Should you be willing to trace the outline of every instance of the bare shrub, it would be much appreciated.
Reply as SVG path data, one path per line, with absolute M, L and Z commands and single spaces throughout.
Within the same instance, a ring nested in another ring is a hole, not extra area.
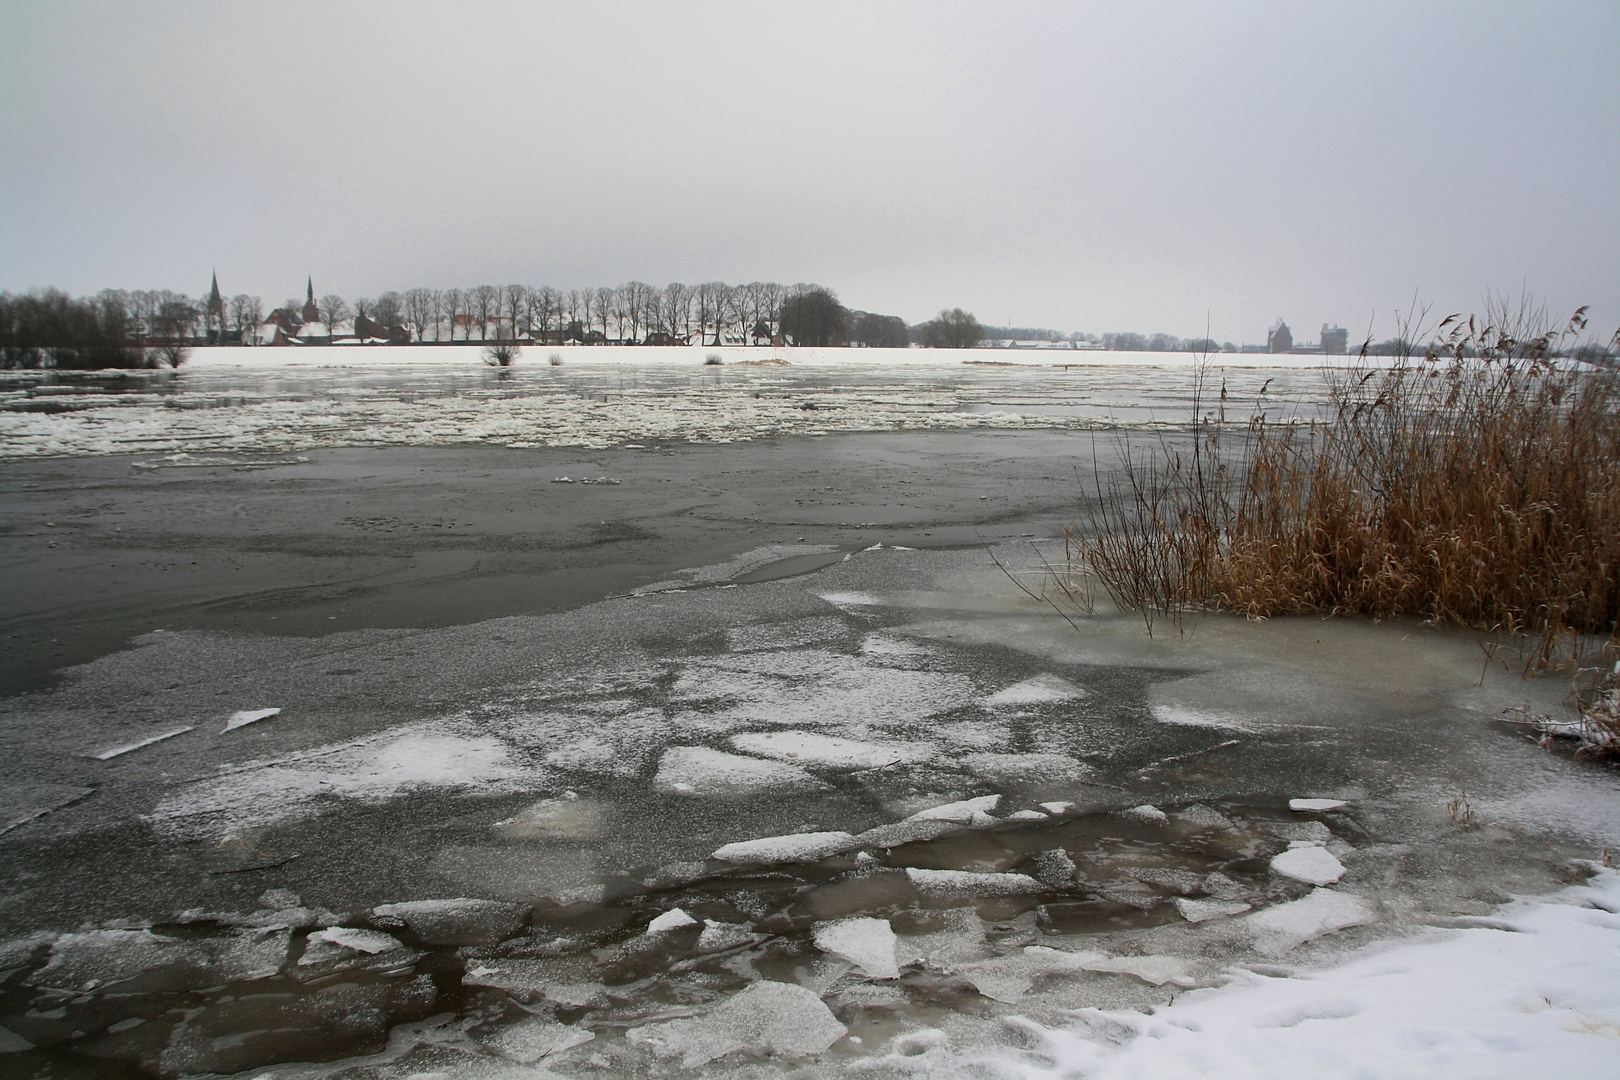
M 1150 454 L 1127 452 L 1122 479 L 1098 486 L 1100 506 L 1090 530 L 1069 529 L 1077 560 L 1122 607 L 1176 619 L 1189 608 L 1229 609 L 1255 618 L 1310 612 L 1388 617 L 1418 615 L 1524 645 L 1527 669 L 1544 670 L 1617 645 L 1620 583 L 1620 374 L 1561 358 L 1585 326 L 1584 307 L 1562 329 L 1551 329 L 1543 310 L 1496 300 L 1484 319 L 1449 317 L 1432 330 L 1433 344 L 1419 357 L 1409 347 L 1384 367 L 1370 362 L 1367 347 L 1349 369 L 1328 372 L 1330 403 L 1327 418 L 1305 424 L 1272 421 L 1259 409 L 1243 424 L 1226 422 L 1224 384 L 1219 407 L 1205 414 L 1209 367 L 1200 370 L 1197 421 L 1189 444 L 1165 440 Z M 1401 341 L 1424 340 L 1432 332 L 1410 333 L 1420 316 L 1402 328 Z
M 487 364 L 503 368 L 508 367 L 521 355 L 521 347 L 502 331 L 498 331 L 496 339 L 485 346 L 482 351 L 482 357 Z
M 717 366 L 723 363 L 722 357 L 716 353 L 708 353 L 705 357 L 704 364 L 707 366 Z
M 548 361 L 551 367 L 563 366 L 564 361 L 561 353 L 553 351 L 549 354 Z

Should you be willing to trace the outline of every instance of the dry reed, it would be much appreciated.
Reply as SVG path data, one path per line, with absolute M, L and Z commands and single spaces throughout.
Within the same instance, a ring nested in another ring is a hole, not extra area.
M 1620 591 L 1620 371 L 1561 358 L 1585 326 L 1585 308 L 1561 328 L 1552 328 L 1540 308 L 1488 303 L 1486 319 L 1449 317 L 1428 333 L 1401 333 L 1400 340 L 1433 337 L 1428 350 L 1376 361 L 1365 351 L 1346 368 L 1325 370 L 1330 400 L 1325 417 L 1304 422 L 1277 421 L 1258 405 L 1246 422 L 1227 422 L 1226 387 L 1206 412 L 1210 367 L 1202 367 L 1191 442 L 1163 439 L 1147 454 L 1126 445 L 1123 471 L 1107 482 L 1098 474 L 1099 507 L 1089 529 L 1070 528 L 1076 569 L 1090 573 L 1120 606 L 1177 620 L 1190 608 L 1221 609 L 1259 618 L 1309 612 L 1386 618 L 1413 614 L 1472 629 L 1490 648 L 1511 641 L 1524 649 L 1527 669 L 1541 670 L 1616 650 Z

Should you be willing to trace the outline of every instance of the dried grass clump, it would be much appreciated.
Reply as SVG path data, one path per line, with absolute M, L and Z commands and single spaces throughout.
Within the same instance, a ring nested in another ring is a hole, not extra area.
M 1543 310 L 1494 302 L 1485 320 L 1451 317 L 1439 323 L 1426 353 L 1400 355 L 1377 367 L 1365 351 L 1348 369 L 1328 370 L 1330 405 L 1324 418 L 1301 424 L 1273 421 L 1259 408 L 1244 424 L 1226 422 L 1224 385 L 1219 408 L 1199 415 L 1190 445 L 1165 440 L 1147 455 L 1127 450 L 1122 480 L 1099 485 L 1100 509 L 1090 531 L 1072 533 L 1079 561 L 1121 606 L 1175 619 L 1190 608 L 1224 609 L 1259 618 L 1309 612 L 1387 617 L 1417 615 L 1481 631 L 1494 643 L 1512 640 L 1527 648 L 1527 667 L 1543 670 L 1616 647 L 1620 581 L 1620 371 L 1561 358 L 1585 326 L 1584 308 L 1561 329 L 1549 329 Z M 1402 332 L 1401 341 L 1431 336 Z

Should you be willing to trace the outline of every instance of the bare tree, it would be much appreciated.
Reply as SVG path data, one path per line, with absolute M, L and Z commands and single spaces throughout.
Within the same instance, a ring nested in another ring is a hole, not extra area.
M 430 293 L 426 288 L 416 287 L 407 290 L 402 297 L 402 313 L 405 321 L 415 327 L 416 337 L 419 344 L 423 342 L 427 322 L 433 315 Z
M 443 311 L 449 323 L 449 339 L 453 344 L 455 340 L 457 319 L 466 312 L 467 295 L 462 290 L 455 288 L 442 291 Z
M 532 290 L 522 285 L 507 285 L 501 289 L 500 306 L 501 317 L 506 318 L 513 338 L 520 336 L 520 323 L 528 311 L 528 299 Z
M 596 314 L 604 339 L 608 334 L 610 320 L 617 316 L 619 309 L 618 298 L 614 289 L 600 286 L 596 291 Z
M 262 303 L 259 297 L 239 294 L 231 298 L 229 309 L 233 325 L 240 335 L 240 340 L 243 345 L 248 344 L 250 331 L 259 325 L 262 317 Z
M 374 301 L 366 297 L 356 298 L 353 305 L 353 313 L 356 319 L 368 318 L 372 315 L 374 308 Z
M 342 297 L 336 294 L 327 294 L 319 299 L 317 305 L 321 320 L 326 325 L 328 338 L 334 338 L 337 333 L 337 324 L 350 316 L 351 312 L 348 304 Z
M 467 291 L 467 304 L 470 318 L 477 321 L 480 329 L 480 340 L 488 340 L 489 321 L 493 318 L 498 318 L 500 307 L 500 291 L 493 286 L 479 285 Z
M 391 331 L 403 322 L 402 300 L 399 294 L 392 291 L 382 293 L 376 300 L 371 318 L 385 330 Z

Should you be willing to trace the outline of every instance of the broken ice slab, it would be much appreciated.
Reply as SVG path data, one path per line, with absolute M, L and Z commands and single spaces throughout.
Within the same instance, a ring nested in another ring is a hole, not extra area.
M 467 898 L 414 901 L 381 905 L 371 910 L 373 920 L 383 926 L 394 920 L 405 926 L 425 945 L 471 946 L 492 944 L 518 934 L 527 919 L 530 909 L 526 904 Z
M 1036 853 L 1031 859 L 1035 877 L 1050 888 L 1061 890 L 1072 888 L 1075 882 L 1076 864 L 1064 848 L 1055 848 Z
M 958 830 L 963 826 L 955 821 L 932 819 L 918 819 L 914 818 L 872 828 L 856 836 L 857 843 L 864 847 L 893 848 L 912 842 L 931 840 Z
M 1053 816 L 1059 816 L 1065 814 L 1074 809 L 1075 803 L 1068 801 L 1048 801 L 1039 804 L 1042 809 Z
M 550 798 L 539 801 L 513 816 L 496 822 L 492 827 L 498 834 L 510 839 L 595 840 L 603 833 L 606 807 L 601 801 L 586 799 Z
M 1302 943 L 1322 934 L 1372 921 L 1372 910 L 1355 896 L 1323 888 L 1318 888 L 1302 899 L 1274 906 L 1245 917 L 1243 927 L 1255 936 L 1257 950 L 1268 955 L 1280 955 Z
M 724 845 L 712 853 L 711 858 L 737 863 L 764 865 L 789 862 L 811 862 L 857 847 L 860 841 L 847 832 L 833 831 L 797 834 L 744 841 Z
M 647 935 L 660 935 L 687 926 L 696 925 L 697 921 L 680 908 L 676 907 L 662 913 L 650 921 L 646 929 Z
M 814 992 L 796 984 L 762 981 L 753 983 L 703 1016 L 675 1020 L 631 1029 L 624 1034 L 628 1043 L 645 1046 L 662 1058 L 680 1058 L 681 1067 L 691 1069 L 738 1050 L 752 1054 L 800 1057 L 822 1053 L 848 1032 Z
M 318 981 L 338 972 L 372 971 L 387 974 L 401 974 L 424 955 L 421 951 L 408 948 L 390 935 L 379 931 L 345 927 L 335 927 L 311 933 L 306 940 L 304 952 L 288 974 L 302 982 Z
M 739 796 L 761 791 L 804 791 L 825 789 L 826 785 L 798 766 L 725 753 L 701 746 L 675 746 L 665 752 L 654 780 L 657 789 L 667 793 L 688 795 Z
M 897 940 L 897 957 L 902 965 L 920 961 L 938 969 L 952 970 L 963 964 L 987 958 L 989 954 L 985 925 L 974 907 L 962 907 L 907 914 L 919 917 L 910 921 L 921 926 L 922 933 L 908 933 Z
M 1049 815 L 1037 810 L 1024 809 L 1009 814 L 1004 820 L 1009 822 L 1024 821 L 1042 821 L 1049 820 Z
M 529 1016 L 501 1029 L 483 1041 L 486 1047 L 503 1057 L 520 1064 L 531 1064 L 553 1054 L 594 1040 L 595 1032 L 579 1026 L 563 1024 L 545 1017 Z
M 910 882 L 919 894 L 932 897 L 945 896 L 981 896 L 985 897 L 1031 895 L 1047 891 L 1048 887 L 1034 878 L 1020 873 L 981 873 L 951 870 L 936 870 L 908 867 L 905 871 Z
M 1044 946 L 1027 946 L 1022 951 L 964 966 L 959 973 L 984 996 L 1008 1003 L 1016 1002 L 1040 978 L 1061 975 L 1075 975 L 1085 972 L 1131 975 L 1157 987 L 1169 981 L 1190 986 L 1191 961 L 1177 957 L 1158 955 L 1110 957 L 1103 953 L 1092 951 L 1068 952 Z
M 837 768 L 872 769 L 924 761 L 934 756 L 937 749 L 933 744 L 917 742 L 873 743 L 801 731 L 749 732 L 734 735 L 731 740 L 734 747 L 747 754 L 784 761 Z
M 997 794 L 953 802 L 929 808 L 913 814 L 906 821 L 938 820 L 966 824 L 970 822 L 975 814 L 988 812 L 996 808 L 1001 797 Z
M 1174 815 L 1176 822 L 1199 829 L 1219 828 L 1228 829 L 1237 827 L 1232 820 L 1211 808 L 1200 804 L 1195 804 L 1179 811 Z
M 754 943 L 763 940 L 764 936 L 754 932 L 751 925 L 746 923 L 730 923 L 706 919 L 702 931 L 696 944 L 696 952 L 701 953 L 719 952 Z
M 278 707 L 253 710 L 246 710 L 234 712 L 229 718 L 226 725 L 221 732 L 222 733 L 278 715 L 282 710 Z
M 1187 922 L 1194 924 L 1243 913 L 1251 909 L 1251 905 L 1241 901 L 1205 900 L 1176 897 L 1173 901 L 1178 911 Z
M 86 756 L 105 761 L 132 752 L 194 730 L 194 725 L 186 725 L 135 742 L 115 747 L 99 752 L 94 752 Z
M 814 924 L 812 937 L 817 948 L 854 964 L 873 979 L 899 979 L 900 973 L 896 958 L 896 936 L 888 920 L 868 917 L 855 917 Z
M 1315 844 L 1305 843 L 1280 853 L 1270 861 L 1270 870 L 1287 877 L 1316 886 L 1325 886 L 1338 881 L 1345 872 L 1345 868 L 1335 856 L 1324 848 Z
M 1346 800 L 1319 798 L 1294 798 L 1289 800 L 1289 808 L 1294 811 L 1301 812 L 1324 812 L 1338 809 L 1348 805 Z
M 1157 825 L 1168 825 L 1169 818 L 1165 812 L 1150 804 L 1143 804 L 1118 812 L 1119 816 L 1138 821 L 1143 823 Z
M 49 961 L 25 980 L 30 986 L 82 993 L 113 988 L 119 993 L 132 993 L 183 990 L 210 984 L 206 971 L 210 957 L 201 943 L 157 935 L 147 930 L 105 929 L 60 935 L 52 946 Z

